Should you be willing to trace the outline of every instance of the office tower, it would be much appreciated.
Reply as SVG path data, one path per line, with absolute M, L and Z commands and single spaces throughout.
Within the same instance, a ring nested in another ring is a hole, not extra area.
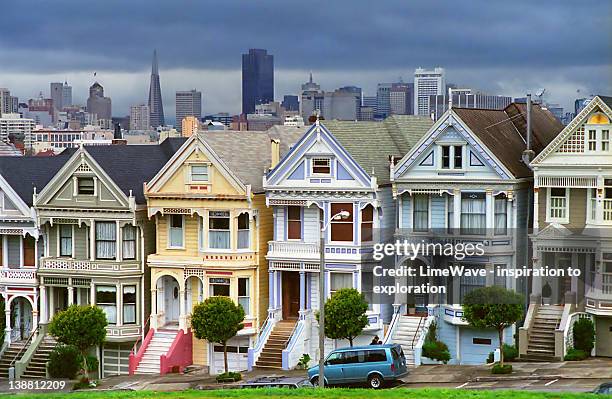
M 53 106 L 54 104 L 55 109 L 59 111 L 63 109 L 63 83 L 59 82 L 53 82 L 51 83 L 50 84 L 50 97 L 53 101 Z
M 202 93 L 193 89 L 189 91 L 176 91 L 175 104 L 176 126 L 177 130 L 182 131 L 182 122 L 185 117 L 192 116 L 199 120 L 201 118 L 202 110 Z
M 376 113 L 379 117 L 383 118 L 387 117 L 390 113 L 390 91 L 393 84 L 391 83 L 380 83 L 377 85 L 376 106 Z
M 429 109 L 428 115 L 433 115 L 434 121 L 439 118 L 448 110 L 449 105 L 455 108 L 471 108 L 486 109 L 501 110 L 507 107 L 512 101 L 512 97 L 499 95 L 491 95 L 479 92 L 474 92 L 468 88 L 460 88 L 458 89 L 450 88 L 447 91 L 448 94 L 432 95 L 428 98 Z
M 436 67 L 434 70 L 426 70 L 422 68 L 416 68 L 414 75 L 414 115 L 429 115 L 429 96 L 444 94 L 446 88 L 445 77 L 445 72 L 443 68 Z
M 251 114 L 255 112 L 255 105 L 274 101 L 274 66 L 273 55 L 269 54 L 263 49 L 250 49 L 248 54 L 242 54 L 242 114 Z
M 130 113 L 129 130 L 150 130 L 150 112 L 149 107 L 145 104 L 139 104 L 141 105 L 130 106 Z
M 0 116 L 4 114 L 17 113 L 18 111 L 18 98 L 10 95 L 10 90 L 6 88 L 0 88 Z
M 37 99 L 28 99 L 28 109 L 26 113 L 25 112 L 25 117 L 33 120 L 38 125 L 47 126 L 51 126 L 55 121 L 56 110 L 54 106 L 53 100 L 49 98 L 43 98 L 42 91 Z
M 389 90 L 389 114 L 409 115 L 413 114 L 413 97 L 414 85 L 411 83 L 403 83 L 394 83 Z
M 326 119 L 349 120 L 360 120 L 361 96 L 362 91 L 360 87 L 351 86 L 347 86 L 339 88 L 332 92 L 326 92 L 320 89 L 320 86 L 312 81 L 312 74 L 309 80 L 310 81 L 302 85 L 302 90 L 300 102 L 300 113 L 306 124 L 310 116 L 317 114 Z
M 377 97 L 375 96 L 363 96 L 362 99 L 362 106 L 366 107 L 370 107 L 374 109 L 376 109 L 377 103 Z
M 299 111 L 299 101 L 298 96 L 294 95 L 284 95 L 283 100 L 281 104 L 283 108 L 287 111 Z
M 111 120 L 111 99 L 108 97 L 104 97 L 104 90 L 102 86 L 96 81 L 89 89 L 89 97 L 87 100 L 87 109 L 88 113 L 95 115 L 97 120 Z
M 148 104 L 150 112 L 150 125 L 155 128 L 165 125 L 164 115 L 160 82 L 158 66 L 158 62 L 156 50 L 154 50 L 152 63 L 152 67 L 150 81 L 150 86 Z
M 62 96 L 62 109 L 64 108 L 72 105 L 72 86 L 68 85 L 67 81 L 65 81 L 63 85 Z
M 197 133 L 200 127 L 200 120 L 194 116 L 188 115 L 183 118 L 180 123 L 181 131 L 183 137 L 189 137 Z M 178 123 L 179 123 L 177 118 L 177 127 L 179 126 Z

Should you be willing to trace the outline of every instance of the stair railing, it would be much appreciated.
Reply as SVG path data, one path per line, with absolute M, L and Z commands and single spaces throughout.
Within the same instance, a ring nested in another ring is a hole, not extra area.
M 253 348 L 249 347 L 248 352 L 248 360 L 247 365 L 248 371 L 251 371 L 258 357 L 274 326 L 273 320 L 269 314 L 262 326 L 258 335 L 255 343 Z
M 150 328 L 142 343 L 138 349 L 137 348 L 138 343 L 141 339 L 141 337 L 138 338 L 134 344 L 129 356 L 128 367 L 128 371 L 129 375 L 133 375 L 140 362 L 149 343 L 152 339 L 154 334 L 154 329 Z M 143 329 L 144 333 L 145 328 L 149 323 L 151 316 L 149 316 L 145 322 Z
M 288 370 L 290 369 L 297 363 L 295 357 L 291 356 L 295 349 L 296 345 L 300 340 L 304 327 L 304 320 L 299 320 L 295 325 L 286 343 L 285 349 L 282 350 L 281 355 L 281 364 L 283 369 Z M 302 349 L 300 352 L 300 356 L 303 351 Z
M 136 354 L 138 351 L 137 344 L 141 341 L 145 331 L 146 331 L 146 327 L 150 324 L 150 320 L 152 315 L 149 315 L 145 321 L 144 326 L 143 324 L 142 330 L 143 334 L 139 335 L 134 344 L 130 352 Z
M 411 349 L 414 349 L 415 345 L 415 340 L 419 340 L 418 339 L 420 336 L 421 329 L 421 325 L 424 323 L 425 317 L 420 317 L 419 322 L 411 343 Z
M 392 337 L 395 332 L 396 328 L 399 324 L 399 321 L 401 317 L 401 306 L 397 306 L 394 310 L 393 316 L 388 328 L 385 336 L 383 340 L 383 344 L 388 344 L 392 338 Z

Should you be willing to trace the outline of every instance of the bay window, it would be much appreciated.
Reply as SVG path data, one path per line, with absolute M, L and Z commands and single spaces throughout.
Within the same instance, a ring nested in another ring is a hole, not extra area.
M 117 226 L 115 222 L 95 222 L 96 259 L 115 259 L 116 255 L 116 230 Z
M 371 242 L 373 239 L 373 217 L 374 209 L 372 205 L 368 205 L 362 210 L 361 231 L 361 238 L 362 242 Z
M 169 248 L 183 248 L 184 224 L 184 215 L 170 215 L 169 226 Z
M 136 285 L 127 285 L 122 287 L 123 320 L 123 324 L 136 324 Z
M 339 290 L 345 288 L 353 288 L 352 279 L 353 273 L 334 272 L 330 272 L 330 295 L 332 295 Z
M 507 198 L 505 194 L 500 194 L 495 196 L 494 205 L 494 235 L 503 235 L 507 234 Z
M 485 193 L 462 193 L 461 204 L 461 227 L 460 225 L 461 234 L 468 235 L 484 235 L 486 231 L 486 206 Z
M 428 230 L 429 226 L 429 196 L 425 194 L 418 194 L 413 196 L 413 230 L 422 232 Z
M 250 315 L 250 278 L 238 278 L 238 304 L 242 306 L 246 315 Z
M 230 297 L 230 278 L 209 278 L 209 296 L 223 296 Z
M 230 249 L 230 215 L 229 211 L 209 211 L 209 248 L 216 249 Z
M 237 249 L 247 249 L 250 247 L 250 243 L 249 236 L 250 238 L 249 221 L 249 213 L 243 213 L 238 216 L 238 238 Z
M 297 206 L 287 206 L 287 238 L 291 240 L 300 240 L 302 237 L 302 216 L 301 207 Z
M 345 219 L 331 220 L 330 224 L 331 230 L 331 241 L 348 242 L 353 241 L 353 203 L 331 203 L 331 216 L 336 215 L 343 211 L 347 211 L 350 215 Z
M 73 243 L 72 237 L 73 231 L 73 225 L 63 224 L 59 226 L 60 248 L 60 256 L 72 257 L 73 251 L 73 247 L 72 243 Z
M 106 315 L 107 320 L 109 324 L 117 324 L 117 319 L 116 286 L 97 285 L 96 288 L 96 305 L 102 309 Z
M 122 229 L 122 259 L 136 259 L 136 240 L 137 230 L 135 226 L 126 225 Z

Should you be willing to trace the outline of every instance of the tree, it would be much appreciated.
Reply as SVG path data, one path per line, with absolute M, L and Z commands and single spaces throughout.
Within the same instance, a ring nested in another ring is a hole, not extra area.
M 197 304 L 193 309 L 191 323 L 196 338 L 223 345 L 224 357 L 224 365 L 225 373 L 228 373 L 227 346 L 227 341 L 235 336 L 244 326 L 243 321 L 245 316 L 245 312 L 241 305 L 236 305 L 229 297 L 215 296 L 207 298 L 203 303 Z
M 463 306 L 463 318 L 472 326 L 479 329 L 485 329 L 490 328 L 495 329 L 498 333 L 499 338 L 500 364 L 503 368 L 503 333 L 504 329 L 511 326 L 518 321 L 522 319 L 524 311 L 523 297 L 515 292 L 498 286 L 490 286 L 476 289 L 465 295 Z
M 96 306 L 87 306 L 72 305 L 65 310 L 55 314 L 49 326 L 49 333 L 55 337 L 58 342 L 76 347 L 80 351 L 82 358 L 83 374 L 88 375 L 87 353 L 91 347 L 102 345 L 105 342 L 107 321 L 106 315 L 102 309 Z
M 324 328 L 325 336 L 334 339 L 347 339 L 352 348 L 354 338 L 358 336 L 367 325 L 368 321 L 366 314 L 368 304 L 363 295 L 353 288 L 345 288 L 337 291 L 325 302 L 325 324 Z

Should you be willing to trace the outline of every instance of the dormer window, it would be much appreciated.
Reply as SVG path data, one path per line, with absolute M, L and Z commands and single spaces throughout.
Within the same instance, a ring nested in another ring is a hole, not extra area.
M 609 152 L 612 148 L 610 132 L 610 121 L 607 116 L 601 113 L 596 113 L 590 117 L 585 127 L 586 150 L 590 152 Z
M 315 175 L 330 175 L 331 173 L 331 160 L 328 158 L 313 158 L 312 163 L 312 174 Z
M 463 169 L 463 145 L 441 145 L 441 169 Z
M 208 166 L 206 165 L 192 165 L 191 168 L 191 181 L 194 182 L 208 182 L 209 178 L 208 171 Z
M 78 190 L 78 194 L 81 195 L 94 195 L 95 191 L 95 188 L 94 181 L 93 177 L 79 177 L 77 180 Z

